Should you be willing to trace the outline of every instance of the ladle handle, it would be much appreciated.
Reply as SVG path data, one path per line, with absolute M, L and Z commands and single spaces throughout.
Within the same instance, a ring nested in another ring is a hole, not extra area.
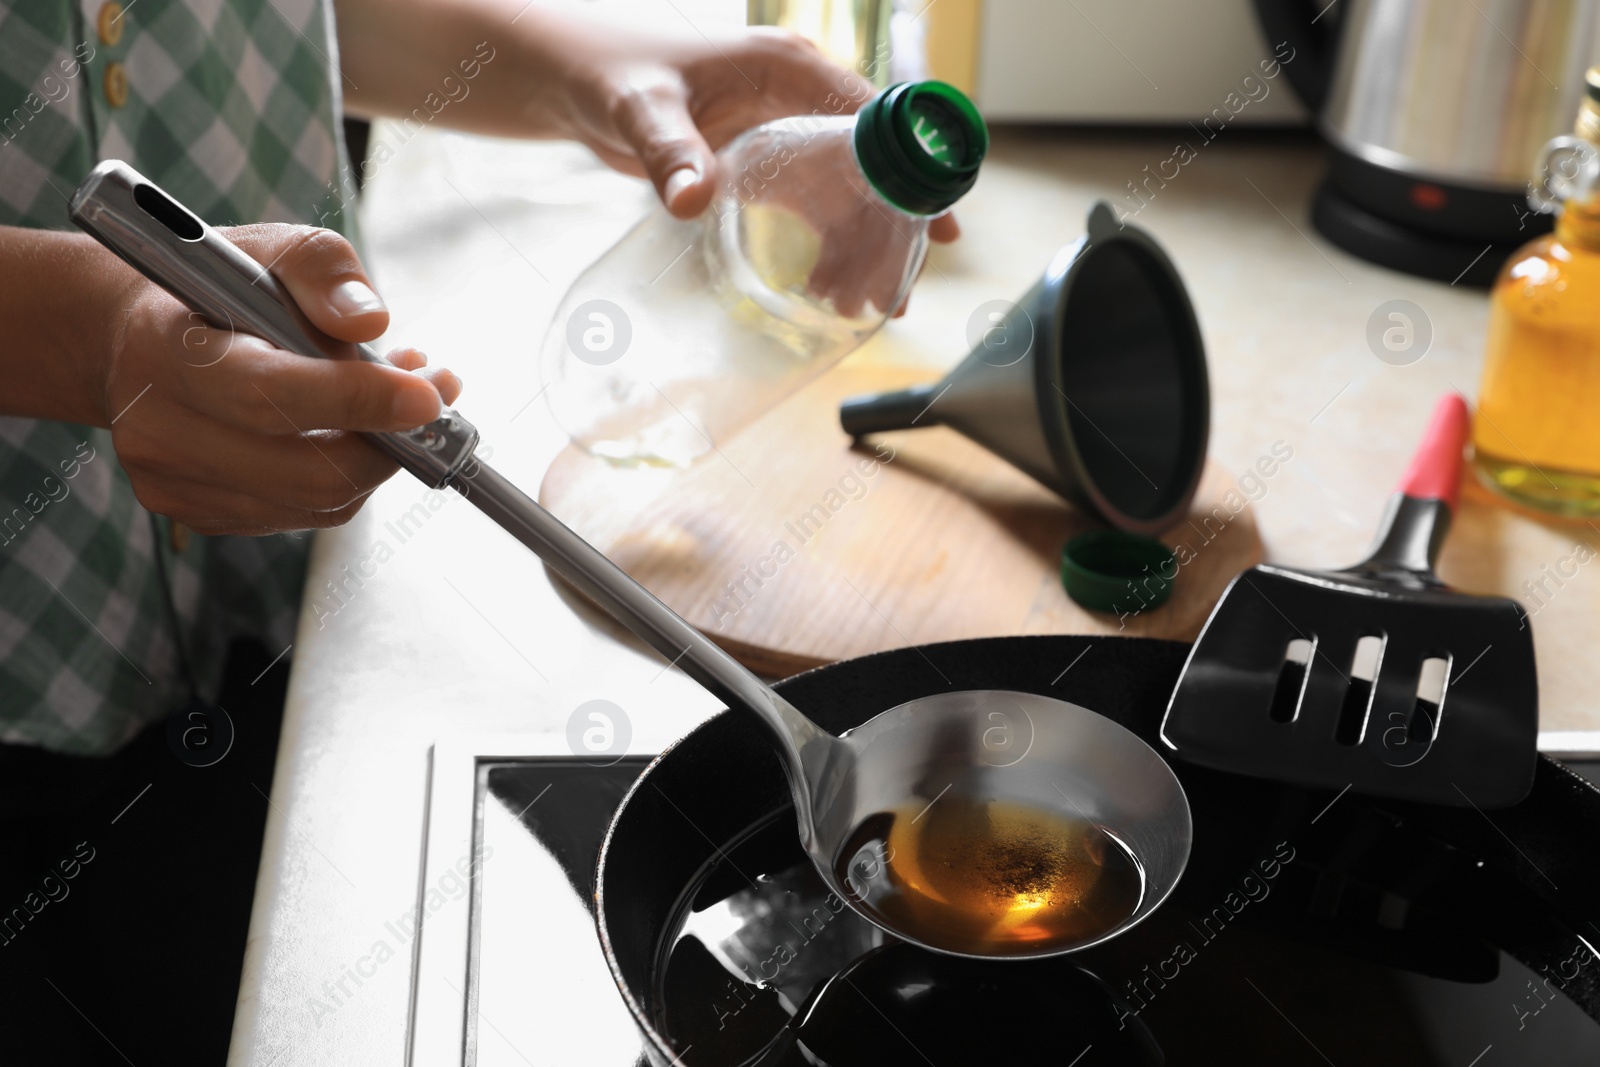
M 799 753 L 808 742 L 829 736 L 714 643 L 505 478 L 472 457 L 479 434 L 470 423 L 447 407 L 434 422 L 410 432 L 363 435 L 430 487 L 452 486 L 625 626 L 730 707 L 754 711 L 779 739 L 804 828 L 809 822 L 809 797 Z M 340 343 L 316 330 L 268 270 L 126 163 L 109 159 L 96 167 L 75 193 L 69 213 L 75 223 L 215 327 L 252 333 L 285 350 L 310 357 L 384 360 L 368 347 Z
M 803 782 L 801 751 L 812 740 L 830 737 L 742 665 L 567 526 L 488 465 L 472 461 L 453 487 L 496 523 L 508 531 L 602 609 L 730 707 L 754 711 L 774 733 L 782 747 L 792 786 Z M 809 813 L 809 795 L 796 794 L 797 813 Z

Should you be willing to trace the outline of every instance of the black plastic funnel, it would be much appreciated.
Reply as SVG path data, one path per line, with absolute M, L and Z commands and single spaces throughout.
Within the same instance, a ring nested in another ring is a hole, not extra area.
M 1068 500 L 1121 529 L 1147 535 L 1159 534 L 1185 516 L 1204 468 L 1209 426 L 1209 391 L 1203 344 L 1192 305 L 1174 265 L 1156 242 L 1141 229 L 1120 223 L 1104 200 L 1091 209 L 1084 238 L 1060 251 L 1041 279 L 1008 313 L 998 313 L 964 362 L 938 383 L 844 401 L 839 412 L 844 430 L 852 436 L 945 424 L 994 452 Z

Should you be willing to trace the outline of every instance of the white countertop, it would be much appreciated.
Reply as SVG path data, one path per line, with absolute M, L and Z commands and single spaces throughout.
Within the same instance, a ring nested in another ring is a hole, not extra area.
M 382 487 L 352 524 L 317 537 L 286 711 L 230 1064 L 403 1064 L 411 958 L 404 953 L 344 978 L 415 902 L 431 742 L 460 734 L 564 733 L 571 712 L 588 699 L 609 699 L 630 714 L 634 752 L 655 751 L 718 707 L 682 675 L 559 595 L 535 558 L 452 493 L 435 496 L 403 476 Z M 1486 316 L 1485 295 L 1378 269 L 1343 254 L 1312 233 L 1305 209 L 1324 164 L 1319 149 L 1306 138 L 1241 133 L 1211 143 L 1135 219 L 1168 248 L 1191 290 L 1208 346 L 1213 392 L 1211 455 L 1240 474 L 1281 440 L 1294 450 L 1256 505 L 1269 559 L 1342 566 L 1359 557 L 1440 391 L 1476 392 Z M 643 185 L 605 172 L 581 148 L 510 144 L 422 132 L 375 172 L 364 207 L 370 264 L 395 316 L 389 339 L 414 344 L 463 375 L 462 411 L 482 429 L 497 468 L 532 493 L 563 441 L 538 394 L 534 351 L 565 285 L 621 234 L 648 203 Z M 1087 209 L 1171 154 L 1171 134 L 999 130 L 979 185 L 959 209 L 965 239 L 935 251 L 906 316 L 851 358 L 949 365 L 961 356 L 968 314 L 987 299 L 1020 297 L 1060 246 L 1079 236 Z M 1600 674 L 1591 652 L 1600 579 L 1581 572 L 1536 617 L 1546 746 L 1572 747 L 1568 732 L 1600 729 L 1600 713 L 1588 698 Z M 1525 520 L 1469 495 L 1439 568 L 1446 580 L 1470 590 L 1511 593 L 1572 550 L 1575 528 Z M 1413 300 L 1432 321 L 1432 347 L 1418 363 L 1396 367 L 1377 360 L 1366 343 L 1368 316 L 1389 299 Z M 376 557 L 339 601 L 323 584 Z

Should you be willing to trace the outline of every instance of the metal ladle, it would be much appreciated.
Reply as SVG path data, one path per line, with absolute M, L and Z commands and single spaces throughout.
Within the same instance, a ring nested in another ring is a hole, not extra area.
M 1143 890 L 1134 912 L 1092 940 L 1004 954 L 1009 959 L 1081 950 L 1124 931 L 1152 912 L 1174 888 L 1189 856 L 1193 828 L 1185 794 L 1166 762 L 1132 732 L 1084 708 L 1033 694 L 1003 691 L 956 691 L 918 699 L 884 712 L 842 736 L 830 735 L 496 471 L 473 458 L 478 431 L 448 408 L 432 424 L 404 433 L 369 435 L 377 446 L 431 488 L 451 486 L 606 611 L 727 705 L 756 714 L 772 732 L 787 773 L 802 845 L 828 886 L 866 919 L 904 940 L 938 951 L 971 956 L 942 944 L 938 929 L 896 929 L 864 905 L 862 887 L 842 882 L 834 868 L 849 837 L 868 816 L 913 805 L 924 810 L 945 798 L 1002 801 L 1090 822 L 1125 845 L 1143 871 Z M 284 349 L 311 357 L 384 360 L 371 348 L 334 341 L 314 328 L 267 270 L 125 163 L 106 160 L 80 185 L 69 210 L 74 222 L 215 326 L 251 332 Z

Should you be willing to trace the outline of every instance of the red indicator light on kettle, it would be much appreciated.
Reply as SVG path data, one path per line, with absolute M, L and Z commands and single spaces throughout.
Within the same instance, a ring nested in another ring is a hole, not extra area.
M 1427 211 L 1437 211 L 1443 209 L 1448 203 L 1448 193 L 1440 186 L 1428 183 L 1415 183 L 1410 188 L 1409 197 L 1412 204 L 1419 209 Z

